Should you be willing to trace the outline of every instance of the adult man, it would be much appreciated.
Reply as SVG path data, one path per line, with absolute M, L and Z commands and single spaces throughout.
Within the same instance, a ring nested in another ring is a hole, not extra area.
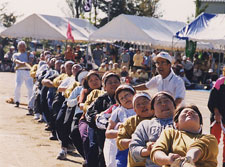
M 96 45 L 96 48 L 93 52 L 93 58 L 96 65 L 99 66 L 101 65 L 102 59 L 104 54 L 102 50 L 102 48 L 101 50 L 99 45 Z
M 136 53 L 133 58 L 134 64 L 132 65 L 139 69 L 140 68 L 144 67 L 142 65 L 142 64 L 144 61 L 144 57 L 142 53 L 141 53 L 139 49 L 137 49 Z
M 14 50 L 15 50 L 14 46 L 12 46 L 8 49 L 10 50 L 4 55 L 4 66 L 3 64 L 4 68 L 4 72 L 5 71 L 9 70 L 7 71 L 13 71 L 13 66 L 12 57 L 15 52 Z
M 20 97 L 20 90 L 23 82 L 25 81 L 26 86 L 28 91 L 28 99 L 29 101 L 32 95 L 33 81 L 33 80 L 30 75 L 30 66 L 29 64 L 32 58 L 34 58 L 34 56 L 33 55 L 26 52 L 26 45 L 24 41 L 20 41 L 18 44 L 18 53 L 15 53 L 13 56 L 13 61 L 16 65 L 15 70 L 16 68 L 16 81 L 15 94 L 14 101 L 16 104 L 17 105 L 14 107 L 19 107 Z M 30 108 L 30 104 L 28 104 L 28 108 Z
M 171 93 L 175 99 L 175 102 L 177 106 L 184 100 L 185 94 L 185 86 L 183 80 L 175 74 L 171 68 L 172 61 L 172 57 L 166 52 L 160 52 L 154 59 L 154 60 L 156 64 L 157 70 L 159 74 L 146 83 L 135 86 L 133 87 L 137 90 L 145 90 L 153 88 L 157 88 L 158 91 L 166 91 Z
M 185 74 L 187 78 L 191 81 L 192 81 L 193 73 L 193 63 L 189 60 L 188 60 L 186 56 L 183 56 L 182 60 L 183 58 L 183 61 L 181 62 L 184 67 Z
M 223 166 L 225 166 L 225 144 L 224 146 L 225 140 L 225 134 L 224 130 L 225 122 L 225 105 L 224 101 L 225 97 L 225 77 L 222 77 L 218 79 L 211 90 L 208 102 L 208 107 L 211 113 L 211 120 L 210 118 L 211 124 L 211 130 L 210 128 L 211 134 L 215 135 L 216 139 L 217 139 L 218 143 L 220 143 L 221 133 L 222 130 L 223 132 Z
M 128 50 L 124 49 L 123 53 L 121 55 L 121 64 L 122 62 L 121 67 L 125 66 L 128 67 L 129 67 L 130 60 L 130 56 L 128 52 Z

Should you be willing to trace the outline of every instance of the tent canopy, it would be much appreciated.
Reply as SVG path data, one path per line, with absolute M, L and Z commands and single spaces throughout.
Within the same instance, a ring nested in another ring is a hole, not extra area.
M 0 33 L 0 35 L 8 37 L 19 38 L 26 37 L 36 39 L 58 40 L 66 40 L 67 38 L 66 33 L 67 35 L 67 30 L 68 22 L 70 23 L 72 31 L 72 34 L 76 42 L 77 41 L 88 41 L 89 34 L 90 34 L 97 30 L 97 28 L 92 25 L 87 21 L 82 19 L 72 18 L 66 18 L 55 16 L 32 14 L 21 21 L 13 25 L 7 29 Z
M 135 16 L 121 14 L 110 22 L 96 31 L 90 35 L 90 41 L 101 42 L 112 42 L 121 41 L 126 42 L 143 45 L 149 45 L 159 47 L 161 46 L 166 47 L 172 47 L 172 45 L 173 35 L 180 29 L 185 26 L 185 23 L 181 22 L 174 21 L 170 21 L 159 19 L 147 17 Z M 184 47 L 185 43 L 181 41 L 177 43 L 176 47 Z
M 0 21 L 0 32 L 1 32 L 7 28 L 5 27 L 1 24 L 1 23 Z
M 208 42 L 212 43 L 214 46 L 219 44 L 220 45 L 225 45 L 225 14 L 214 14 L 202 13 L 202 14 L 189 24 L 184 27 L 179 31 L 176 33 L 176 37 L 180 39 L 187 39 L 195 41 L 199 41 Z

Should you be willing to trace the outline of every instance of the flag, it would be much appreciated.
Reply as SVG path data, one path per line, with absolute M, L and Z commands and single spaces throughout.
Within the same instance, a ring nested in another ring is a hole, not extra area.
M 86 3 L 84 3 L 84 7 L 83 8 L 85 12 L 90 12 L 92 7 L 92 0 L 86 0 Z
M 74 43 L 74 38 L 72 34 L 72 30 L 69 22 L 68 21 L 67 34 L 67 38 L 68 40 L 72 40 Z

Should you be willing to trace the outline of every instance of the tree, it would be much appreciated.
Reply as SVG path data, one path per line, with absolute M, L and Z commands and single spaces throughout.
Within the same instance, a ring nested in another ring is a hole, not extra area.
M 208 4 L 207 4 L 203 6 L 202 7 L 201 0 L 196 0 L 195 2 L 196 6 L 195 17 L 196 17 L 206 10 L 208 6 Z
M 6 11 L 7 3 L 3 3 L 0 9 L 0 19 L 5 27 L 9 27 L 16 22 L 16 20 L 18 16 L 15 16 L 15 14 L 11 12 L 12 13 L 7 13 Z
M 113 1 L 108 2 L 105 0 L 98 0 L 99 3 L 98 6 L 101 11 L 107 14 L 109 13 L 108 17 L 103 18 L 100 23 L 100 27 L 107 23 L 108 18 L 109 20 L 109 21 L 115 17 L 116 17 L 121 14 L 126 14 L 142 16 L 157 17 L 157 18 L 162 16 L 161 14 L 157 14 L 159 0 L 123 0 Z
M 136 6 L 138 7 L 135 7 L 139 10 L 136 11 L 138 16 L 146 16 L 153 17 L 157 18 L 162 16 L 162 14 L 158 13 L 157 12 L 158 8 L 158 4 L 159 0 L 136 0 Z
M 66 0 L 66 2 L 71 12 L 73 18 L 74 17 L 79 18 L 81 14 L 83 11 L 82 0 Z

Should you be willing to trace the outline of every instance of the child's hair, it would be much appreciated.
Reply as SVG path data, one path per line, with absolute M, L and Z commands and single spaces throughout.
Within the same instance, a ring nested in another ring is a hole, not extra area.
M 161 91 L 156 94 L 154 96 L 151 102 L 151 109 L 154 110 L 154 105 L 156 98 L 160 95 L 164 95 L 169 98 L 172 102 L 175 108 L 176 108 L 176 104 L 174 98 L 172 97 L 173 96 L 168 93 L 169 92 L 162 91 Z
M 126 84 L 123 84 L 121 85 L 116 89 L 115 94 L 116 100 L 117 100 L 119 104 L 121 104 L 119 100 L 119 96 L 118 98 L 119 93 L 123 91 L 127 91 L 132 92 L 130 93 L 134 95 L 136 93 L 135 89 L 131 86 Z
M 181 113 L 185 108 L 189 108 L 194 110 L 198 115 L 200 120 L 200 125 L 204 124 L 203 123 L 203 120 L 202 115 L 199 110 L 197 106 L 195 105 L 188 105 L 190 106 L 185 106 L 178 108 L 175 112 L 173 119 L 176 124 L 178 122 L 178 118 Z

